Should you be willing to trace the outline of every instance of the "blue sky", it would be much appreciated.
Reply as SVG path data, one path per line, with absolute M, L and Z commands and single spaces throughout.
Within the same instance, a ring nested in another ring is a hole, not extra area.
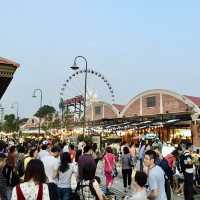
M 126 104 L 129 100 L 140 92 L 149 89 L 160 88 L 172 90 L 182 94 L 200 96 L 199 83 L 200 61 L 199 57 L 200 47 L 200 28 L 199 24 L 200 18 L 200 1 L 177 0 L 157 1 L 139 0 L 141 1 L 127 0 L 122 1 L 116 0 L 56 0 L 36 0 L 32 1 L 22 0 L 15 1 L 7 0 L 0 0 L 1 6 L 0 22 L 1 26 L 0 31 L 0 56 L 12 59 L 20 63 L 21 66 L 16 73 L 12 82 L 1 101 L 7 112 L 12 112 L 9 105 L 16 101 L 19 102 L 21 117 L 30 116 L 37 110 L 39 103 L 39 99 L 32 99 L 32 93 L 34 88 L 42 88 L 44 99 L 43 103 L 57 107 L 59 99 L 59 91 L 64 79 L 72 73 L 67 67 L 71 65 L 76 55 L 84 55 L 88 60 L 88 65 L 92 68 L 104 74 L 111 83 L 114 89 L 116 96 L 116 103 Z M 98 83 L 95 87 L 102 87 L 101 91 L 105 88 Z

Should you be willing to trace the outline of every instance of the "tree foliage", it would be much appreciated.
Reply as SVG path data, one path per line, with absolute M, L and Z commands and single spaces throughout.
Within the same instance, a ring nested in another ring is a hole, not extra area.
M 19 125 L 18 120 L 15 116 L 14 114 L 8 114 L 10 115 L 5 115 L 4 120 L 5 120 L 3 124 L 2 125 L 2 130 L 4 130 L 6 132 L 11 132 L 18 131 L 19 129 Z
M 52 116 L 56 111 L 54 107 L 47 105 L 45 105 L 41 107 L 35 114 L 36 117 L 41 117 L 42 118 Z

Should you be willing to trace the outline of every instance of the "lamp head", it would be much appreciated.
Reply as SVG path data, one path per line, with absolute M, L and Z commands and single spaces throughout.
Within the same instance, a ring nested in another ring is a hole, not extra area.
M 73 70 L 78 70 L 79 68 L 76 63 L 75 61 L 74 63 L 70 68 Z
M 36 98 L 35 92 L 32 96 L 34 98 Z

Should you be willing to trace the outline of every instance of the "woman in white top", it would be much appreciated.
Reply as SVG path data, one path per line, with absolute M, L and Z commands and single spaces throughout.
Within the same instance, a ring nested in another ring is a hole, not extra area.
M 76 170 L 75 166 L 72 162 L 71 164 L 71 158 L 69 153 L 68 152 L 64 152 L 61 156 L 60 160 L 61 162 L 60 167 L 59 165 L 58 180 L 58 191 L 59 199 L 62 200 L 70 200 L 71 198 L 72 189 L 71 188 L 71 181 L 72 175 L 73 173 L 77 173 Z
M 43 163 L 39 160 L 37 159 L 33 159 L 27 164 L 27 168 L 26 168 L 24 180 L 25 182 L 20 184 L 13 188 L 13 190 L 11 200 L 17 200 L 21 199 L 28 200 L 49 200 L 49 193 L 48 186 L 45 184 L 46 180 L 46 176 Z
M 135 175 L 134 188 L 133 186 L 134 190 L 134 193 L 129 196 L 125 197 L 125 200 L 147 200 L 147 195 L 145 186 L 147 182 L 147 177 L 146 173 L 139 171 L 137 171 Z

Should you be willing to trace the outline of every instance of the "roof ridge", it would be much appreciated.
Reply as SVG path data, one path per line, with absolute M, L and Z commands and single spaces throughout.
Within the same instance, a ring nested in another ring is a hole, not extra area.
M 14 65 L 12 66 L 19 67 L 20 65 L 20 64 L 16 62 L 6 58 L 0 57 L 0 62 L 1 64 Z

